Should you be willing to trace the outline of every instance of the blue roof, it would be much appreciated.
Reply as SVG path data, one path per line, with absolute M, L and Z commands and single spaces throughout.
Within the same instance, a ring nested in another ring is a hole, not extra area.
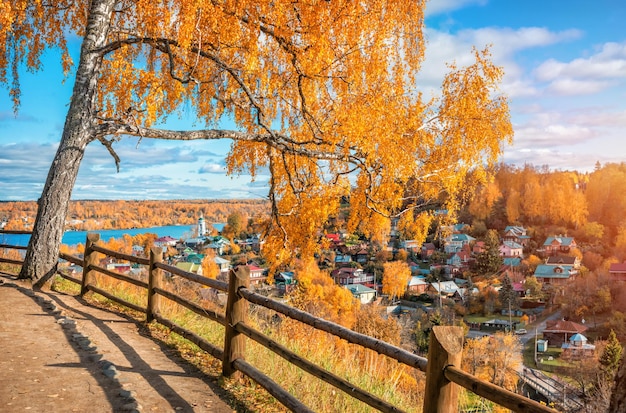
M 534 273 L 535 277 L 548 278 L 563 278 L 567 279 L 572 275 L 577 273 L 573 265 L 550 265 L 542 264 L 538 265 Z
M 350 284 L 352 285 L 347 285 L 346 288 L 351 291 L 353 295 L 363 294 L 370 293 L 376 293 L 376 290 L 373 289 L 361 284 Z
M 568 237 L 552 236 L 547 238 L 543 245 L 546 246 L 552 245 L 552 242 L 556 240 L 560 245 L 567 246 L 571 245 L 574 240 L 574 238 L 572 237 Z
M 517 257 L 504 257 L 503 260 L 503 265 L 509 266 L 516 267 L 521 265 L 521 258 Z

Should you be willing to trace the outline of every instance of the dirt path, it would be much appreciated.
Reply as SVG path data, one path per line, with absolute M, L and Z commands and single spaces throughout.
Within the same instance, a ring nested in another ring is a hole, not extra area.
M 77 297 L 47 291 L 33 293 L 27 285 L 0 276 L 0 411 L 7 412 L 209 412 L 223 413 L 235 411 L 223 400 L 228 400 L 228 395 L 214 383 L 215 378 L 207 377 L 175 356 L 172 352 L 150 338 L 142 335 L 138 324 L 115 313 L 88 306 Z

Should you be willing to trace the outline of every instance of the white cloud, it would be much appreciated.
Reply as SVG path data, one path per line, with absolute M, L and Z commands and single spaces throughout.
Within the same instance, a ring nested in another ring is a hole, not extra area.
M 225 168 L 223 164 L 211 163 L 207 164 L 205 164 L 200 168 L 198 172 L 201 174 L 209 173 L 210 174 L 218 173 L 219 174 L 224 174 L 225 172 Z
M 588 95 L 600 92 L 608 88 L 613 83 L 586 79 L 562 78 L 564 79 L 558 79 L 551 83 L 546 90 L 547 93 L 564 96 L 583 95 Z

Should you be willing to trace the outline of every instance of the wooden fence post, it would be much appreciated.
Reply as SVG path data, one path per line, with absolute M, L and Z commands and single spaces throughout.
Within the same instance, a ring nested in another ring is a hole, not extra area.
M 225 329 L 224 358 L 222 365 L 222 374 L 227 377 L 231 376 L 237 371 L 233 366 L 233 360 L 245 358 L 245 336 L 238 332 L 232 327 L 241 322 L 245 323 L 247 319 L 248 305 L 247 301 L 238 295 L 238 290 L 242 287 L 247 288 L 249 284 L 250 271 L 248 266 L 241 265 L 229 271 L 229 277 L 228 296 L 225 315 L 227 323 Z
M 163 262 L 163 249 L 160 247 L 152 247 L 150 251 L 150 261 L 148 273 L 149 279 L 146 315 L 146 320 L 148 323 L 154 320 L 155 315 L 160 314 L 160 297 L 153 289 L 161 287 L 162 275 L 162 271 L 154 266 L 156 265 L 154 264 Z
M 97 265 L 97 252 L 92 249 L 93 244 L 96 244 L 99 240 L 101 236 L 97 233 L 87 233 L 84 256 L 83 261 L 83 274 L 80 293 L 81 297 L 85 295 L 88 291 L 89 284 L 92 282 L 91 276 L 92 270 L 90 269 L 90 265 Z
M 426 380 L 425 396 L 423 409 L 423 413 L 453 413 L 458 411 L 458 399 L 460 387 L 446 379 L 444 375 L 444 369 L 450 365 L 460 368 L 462 355 L 463 343 L 463 331 L 462 327 L 445 326 L 434 326 L 430 335 Z

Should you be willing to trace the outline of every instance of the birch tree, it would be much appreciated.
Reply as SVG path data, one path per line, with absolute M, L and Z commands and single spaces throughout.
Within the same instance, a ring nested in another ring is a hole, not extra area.
M 351 207 L 350 227 L 372 237 L 383 237 L 390 219 L 408 210 L 417 215 L 441 207 L 454 211 L 461 181 L 468 171 L 479 171 L 494 164 L 512 133 L 506 96 L 497 93 L 503 70 L 493 65 L 488 51 L 474 50 L 475 62 L 464 68 L 451 65 L 437 97 L 425 99 L 417 79 L 425 50 L 423 28 L 425 1 L 286 1 L 102 0 L 80 1 L 0 0 L 0 82 L 8 88 L 17 112 L 20 102 L 20 69 L 40 70 L 42 53 L 53 47 L 61 50 L 63 67 L 74 86 L 60 142 L 38 203 L 38 213 L 20 277 L 36 279 L 53 274 L 74 184 L 87 146 L 94 141 L 104 145 L 119 166 L 114 144 L 121 139 L 205 140 L 232 139 L 227 165 L 230 173 L 270 171 L 268 198 L 272 206 L 272 218 L 266 232 L 265 247 L 273 252 L 267 256 L 276 264 L 291 260 L 296 253 L 311 256 L 318 247 L 314 234 L 324 221 L 338 210 L 341 196 L 350 195 Z M 200 127 L 188 130 L 171 130 L 155 127 L 183 109 L 195 112 Z M 66 46 L 71 35 L 81 40 L 80 58 L 74 65 Z M 236 122 L 233 131 L 220 128 L 220 121 L 227 116 Z

